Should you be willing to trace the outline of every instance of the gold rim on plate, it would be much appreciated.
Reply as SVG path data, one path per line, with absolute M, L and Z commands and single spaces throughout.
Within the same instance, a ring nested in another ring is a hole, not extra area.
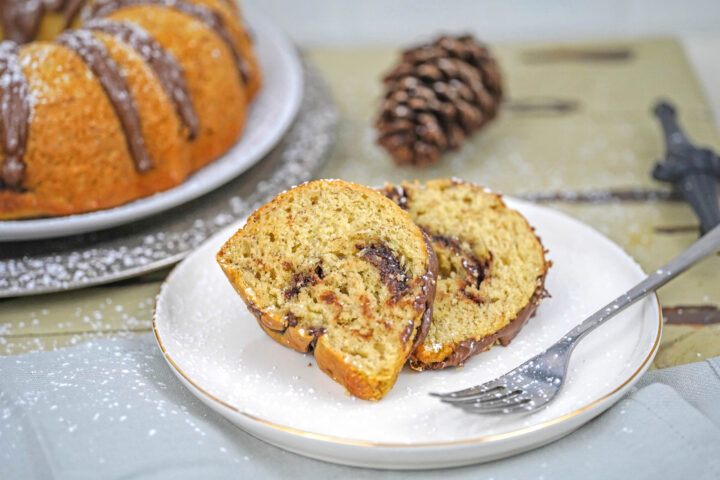
M 445 447 L 497 441 L 520 436 L 566 421 L 596 406 L 619 392 L 642 372 L 654 356 L 658 348 L 662 331 L 662 311 L 659 297 L 654 292 L 658 310 L 658 327 L 655 341 L 649 353 L 637 370 L 620 385 L 607 394 L 587 405 L 565 415 L 531 426 L 507 432 L 473 439 L 439 442 L 409 444 L 403 443 L 378 443 L 369 441 L 348 439 L 306 431 L 277 424 L 242 411 L 236 407 L 214 396 L 198 385 L 182 370 L 165 349 L 157 329 L 157 304 L 167 285 L 170 278 L 175 270 L 176 266 L 163 283 L 155 303 L 153 314 L 153 330 L 156 340 L 168 363 L 191 385 L 198 391 L 212 401 L 249 419 L 271 428 L 300 437 L 332 443 L 368 447 L 403 448 Z

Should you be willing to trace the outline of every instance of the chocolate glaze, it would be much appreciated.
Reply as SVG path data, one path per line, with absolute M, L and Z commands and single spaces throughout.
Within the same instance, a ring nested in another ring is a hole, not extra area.
M 408 291 L 408 277 L 401 263 L 392 250 L 382 243 L 375 243 L 368 245 L 355 245 L 356 249 L 360 251 L 360 256 L 366 260 L 379 270 L 381 279 L 391 293 L 393 301 L 399 300 Z
M 65 28 L 70 27 L 87 0 L 43 0 L 32 2 L 25 0 L 0 0 L 0 21 L 2 25 L 5 38 L 18 43 L 26 43 L 33 40 L 36 36 L 41 22 L 46 12 L 61 13 L 65 16 Z
M 43 3 L 37 3 L 35 8 L 29 8 L 27 0 L 0 0 L 0 22 L 3 28 L 4 37 L 9 40 L 19 43 L 26 43 L 29 39 L 34 37 L 37 31 L 44 12 Z
M 30 95 L 27 81 L 18 61 L 18 53 L 19 47 L 16 43 L 9 41 L 0 42 L 0 143 L 4 156 L 0 173 L 0 188 L 6 187 L 15 189 L 19 189 L 25 172 L 25 166 L 23 159 L 26 147 L 31 111 Z
M 418 311 L 424 308 L 421 321 L 416 330 L 416 334 L 410 352 L 414 351 L 425 339 L 430 327 L 433 314 L 433 308 L 436 290 L 439 265 L 438 260 L 430 239 L 428 235 L 421 230 L 425 243 L 428 254 L 427 272 L 419 279 L 422 284 L 421 291 L 421 295 L 416 298 L 414 302 L 414 308 Z
M 104 32 L 131 46 L 153 70 L 174 106 L 179 117 L 188 130 L 188 139 L 193 140 L 197 136 L 199 129 L 199 122 L 192 104 L 189 91 L 182 68 L 175 58 L 143 29 L 133 24 L 126 22 L 118 22 L 105 19 L 93 19 L 86 23 L 83 27 L 91 30 Z
M 262 318 L 263 316 L 262 311 L 251 301 L 243 297 L 243 301 L 244 300 L 249 311 L 255 316 L 258 323 L 267 328 L 274 331 L 278 331 L 269 327 L 271 326 L 266 325 Z M 282 331 L 278 332 L 282 334 Z
M 544 286 L 545 278 L 548 270 L 538 280 L 538 286 L 527 304 L 510 323 L 493 334 L 487 336 L 479 339 L 468 339 L 458 343 L 455 347 L 453 353 L 448 357 L 442 361 L 430 364 L 426 364 L 419 362 L 411 356 L 410 360 L 412 368 L 419 370 L 437 370 L 453 366 L 463 366 L 466 360 L 483 351 L 497 341 L 503 346 L 507 346 L 517 335 L 530 318 L 534 315 L 541 299 L 549 295 Z
M 126 145 L 138 171 L 143 172 L 149 170 L 152 166 L 152 160 L 146 148 L 137 106 L 126 82 L 121 74 L 118 66 L 110 57 L 104 45 L 99 40 L 95 38 L 90 30 L 83 29 L 63 33 L 56 39 L 56 43 L 72 50 L 88 65 L 102 86 L 112 105 L 125 134 Z
M 191 16 L 202 22 L 215 32 L 230 49 L 236 64 L 242 83 L 246 84 L 251 73 L 249 64 L 240 54 L 222 17 L 219 13 L 205 6 L 182 0 L 98 0 L 91 8 L 90 14 L 91 18 L 104 17 L 122 8 L 139 5 L 151 5 L 171 8 Z
M 50 11 L 59 12 L 61 10 L 65 17 L 65 28 L 69 28 L 73 23 L 88 0 L 46 0 L 45 4 L 52 4 Z

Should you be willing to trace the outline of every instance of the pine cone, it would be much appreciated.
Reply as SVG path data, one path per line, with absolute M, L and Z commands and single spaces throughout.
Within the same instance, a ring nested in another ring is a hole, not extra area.
M 497 63 L 487 48 L 469 35 L 457 37 L 440 37 L 433 42 L 404 51 L 401 60 L 383 80 L 386 91 L 375 126 L 379 132 L 378 143 L 388 150 L 397 164 L 423 166 L 436 162 L 444 151 L 458 148 L 467 136 L 471 135 L 496 116 L 502 96 L 501 74 Z

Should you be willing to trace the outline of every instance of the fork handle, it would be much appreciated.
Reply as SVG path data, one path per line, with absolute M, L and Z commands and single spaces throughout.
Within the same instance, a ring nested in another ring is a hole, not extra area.
M 561 342 L 571 343 L 572 347 L 591 331 L 645 296 L 661 287 L 699 261 L 720 248 L 720 224 L 703 236 L 692 245 L 663 266 L 658 269 L 632 288 L 593 314 L 566 334 Z

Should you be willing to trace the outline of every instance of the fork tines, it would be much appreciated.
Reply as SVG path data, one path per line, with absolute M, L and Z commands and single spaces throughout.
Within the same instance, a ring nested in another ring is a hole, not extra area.
M 523 396 L 523 391 L 519 389 L 509 389 L 506 385 L 490 383 L 476 386 L 463 390 L 446 394 L 431 393 L 431 395 L 438 397 L 444 402 L 460 408 L 471 413 L 493 413 L 497 412 L 508 413 L 514 411 L 527 410 L 530 405 L 531 400 Z

